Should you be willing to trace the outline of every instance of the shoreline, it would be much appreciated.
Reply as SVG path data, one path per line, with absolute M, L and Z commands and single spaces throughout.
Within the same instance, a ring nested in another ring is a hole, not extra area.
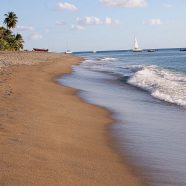
M 56 77 L 58 77 L 71 72 L 71 66 L 80 62 L 80 59 L 76 57 L 54 54 L 48 54 L 53 56 L 42 56 L 37 55 L 37 61 L 41 61 L 45 59 L 45 63 L 28 66 L 29 65 L 19 65 L 8 67 L 5 71 L 0 74 L 2 78 L 1 85 L 0 113 L 1 113 L 0 138 L 0 149 L 1 155 L 0 164 L 1 170 L 0 183 L 4 185 L 101 185 L 143 185 L 141 181 L 137 176 L 133 175 L 128 165 L 124 164 L 119 154 L 111 147 L 113 143 L 110 144 L 111 138 L 109 138 L 108 127 L 112 119 L 109 112 L 104 109 L 94 105 L 88 104 L 76 95 L 77 90 L 63 86 L 56 81 Z
M 108 142 L 107 145 L 116 153 L 117 153 L 121 160 L 124 166 L 125 165 L 130 170 L 129 172 L 134 176 L 138 178 L 141 185 L 149 185 L 149 180 L 148 180 L 143 176 L 142 171 L 144 174 L 144 167 L 140 167 L 135 163 L 132 161 L 141 161 L 138 159 L 139 160 L 129 157 L 132 155 L 131 151 L 126 148 L 123 148 L 122 145 L 120 137 L 118 136 L 117 135 L 116 129 L 112 128 L 115 126 L 113 125 L 118 125 L 119 120 L 114 115 L 116 114 L 115 110 L 109 109 L 108 107 L 95 103 L 94 103 L 88 99 L 87 99 L 80 94 L 84 92 L 84 91 L 77 88 L 73 88 L 73 86 L 63 84 L 63 82 L 60 82 L 60 78 L 62 80 L 65 75 L 70 76 L 71 74 L 70 72 L 69 74 L 61 75 L 57 76 L 57 83 L 65 87 L 70 88 L 74 90 L 74 95 L 78 97 L 82 103 L 89 104 L 102 109 L 105 110 L 108 114 L 108 116 L 107 116 L 110 120 L 110 122 L 108 122 L 106 127 L 105 127 L 107 131 L 107 135 L 106 137 Z M 79 66 L 81 64 L 75 64 L 75 66 Z

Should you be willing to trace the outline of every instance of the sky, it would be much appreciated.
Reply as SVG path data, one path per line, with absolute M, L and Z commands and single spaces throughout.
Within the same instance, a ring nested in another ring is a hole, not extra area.
M 31 0 L 0 0 L 0 25 L 3 26 L 4 14 L 11 11 L 15 12 L 18 18 L 18 22 L 16 27 L 13 32 L 22 34 L 25 42 L 24 49 L 32 50 L 32 48 L 47 48 L 51 51 L 62 52 L 68 49 L 73 51 L 102 50 L 125 50 L 133 48 L 134 37 L 136 37 L 141 48 L 165 48 L 186 47 L 186 0 Z

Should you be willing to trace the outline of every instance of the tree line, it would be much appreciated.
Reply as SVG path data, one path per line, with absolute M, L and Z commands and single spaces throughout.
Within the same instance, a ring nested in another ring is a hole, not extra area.
M 6 14 L 4 14 L 5 18 L 4 21 L 4 25 L 5 23 L 6 27 L 0 26 L 0 50 L 6 51 L 18 51 L 22 49 L 23 49 L 24 45 L 24 41 L 22 35 L 18 33 L 16 34 L 13 33 L 12 30 L 13 29 L 16 27 L 18 20 L 18 19 L 15 13 L 13 12 L 9 12 Z

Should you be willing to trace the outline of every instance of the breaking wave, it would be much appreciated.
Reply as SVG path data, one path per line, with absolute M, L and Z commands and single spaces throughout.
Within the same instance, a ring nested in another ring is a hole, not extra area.
M 168 102 L 178 104 L 176 105 L 186 106 L 186 75 L 175 72 L 170 70 L 164 69 L 162 69 L 154 65 L 150 66 L 146 66 L 142 67 L 140 66 L 138 70 L 128 79 L 127 83 L 132 84 L 130 85 L 136 86 L 145 90 L 150 91 L 151 95 L 161 100 L 167 101 Z
M 125 64 L 121 62 L 116 58 L 108 57 L 103 58 L 93 59 L 88 59 L 84 62 L 82 66 L 91 70 L 100 72 L 109 73 L 117 76 L 121 78 L 127 83 L 133 86 L 138 87 L 147 91 L 153 96 L 161 100 L 172 103 L 182 106 L 186 106 L 186 75 L 177 72 L 172 70 L 161 68 L 155 65 L 153 65 Z

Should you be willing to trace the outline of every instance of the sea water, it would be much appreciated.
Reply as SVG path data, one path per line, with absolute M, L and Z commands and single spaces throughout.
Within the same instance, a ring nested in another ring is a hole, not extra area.
M 112 131 L 111 135 L 117 143 L 120 150 L 126 155 L 127 154 L 129 162 L 139 170 L 141 176 L 151 185 L 158 185 L 162 186 L 166 185 L 173 186 L 186 185 L 186 52 L 175 49 L 159 50 L 153 52 L 149 52 L 145 51 L 137 53 L 126 51 L 87 53 L 79 53 L 86 59 L 79 65 L 73 67 L 73 71 L 71 75 L 67 75 L 58 80 L 63 84 L 75 88 L 79 90 L 79 96 L 89 102 L 106 108 L 112 111 L 116 124 L 110 126 Z

